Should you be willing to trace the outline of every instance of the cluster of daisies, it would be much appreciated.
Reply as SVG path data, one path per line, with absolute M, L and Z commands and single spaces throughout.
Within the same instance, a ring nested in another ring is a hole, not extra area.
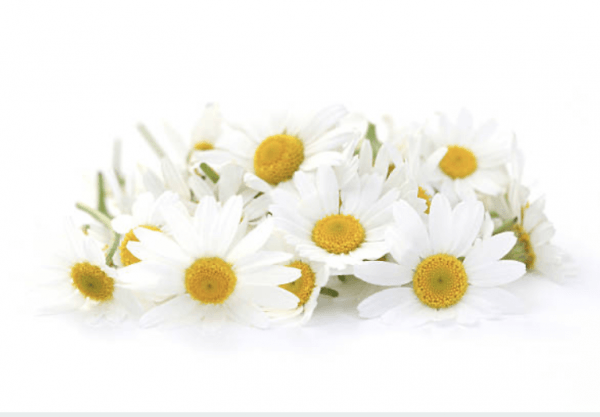
M 388 118 L 376 125 L 336 104 L 311 115 L 275 114 L 261 123 L 245 125 L 224 120 L 217 105 L 207 106 L 188 140 L 167 126 L 163 144 L 141 124 L 138 130 L 158 156 L 160 171 L 141 166 L 128 176 L 121 172 L 119 147 L 111 170 L 98 176 L 98 202 L 93 207 L 80 203 L 76 206 L 90 217 L 85 225 L 66 220 L 68 242 L 56 268 L 56 288 L 62 292 L 61 309 L 82 311 L 96 319 L 121 320 L 129 316 L 145 327 L 165 323 L 197 322 L 206 324 L 233 321 L 262 328 L 275 324 L 305 324 L 323 297 L 336 297 L 346 286 L 367 285 L 372 289 L 356 306 L 360 317 L 421 324 L 442 319 L 467 324 L 513 311 L 519 300 L 503 287 L 529 273 L 559 279 L 563 274 L 563 253 L 550 242 L 555 231 L 544 213 L 544 200 L 529 201 L 529 190 L 521 183 L 523 163 L 513 135 L 502 136 L 493 120 L 477 127 L 465 110 L 453 121 L 440 114 L 422 124 L 397 128 Z

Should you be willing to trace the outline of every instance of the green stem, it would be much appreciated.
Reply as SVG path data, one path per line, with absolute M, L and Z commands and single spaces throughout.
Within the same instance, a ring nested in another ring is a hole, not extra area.
M 219 180 L 220 176 L 207 164 L 203 162 L 200 165 L 200 167 L 205 174 L 212 180 L 212 182 L 216 184 Z
M 105 184 L 102 172 L 98 172 L 98 211 L 103 214 L 107 216 L 108 218 L 112 218 L 108 211 L 106 204 L 106 195 Z
M 160 159 L 164 158 L 166 155 L 164 151 L 160 146 L 156 140 L 149 131 L 142 123 L 137 125 L 138 130 L 150 146 Z
M 335 290 L 327 287 L 322 287 L 320 291 L 320 294 L 326 295 L 332 297 L 338 297 L 339 295 L 338 291 Z
M 108 228 L 112 235 L 111 240 L 110 247 L 108 252 L 106 256 L 106 264 L 110 266 L 114 266 L 113 258 L 115 253 L 118 247 L 120 240 L 120 235 L 114 232 L 112 228 L 111 221 L 109 217 L 99 211 L 81 203 L 77 203 L 76 206 L 78 209 L 83 211 L 101 223 Z

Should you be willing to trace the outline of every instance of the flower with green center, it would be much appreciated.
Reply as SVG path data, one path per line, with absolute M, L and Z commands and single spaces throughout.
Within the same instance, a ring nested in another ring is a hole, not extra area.
M 395 223 L 387 235 L 393 262 L 380 261 L 366 262 L 353 268 L 357 277 L 372 284 L 393 287 L 374 294 L 366 299 L 358 306 L 359 314 L 364 318 L 381 317 L 386 321 L 391 322 L 407 320 L 417 325 L 432 320 L 443 320 L 454 319 L 461 324 L 473 323 L 481 318 L 492 317 L 511 307 L 513 296 L 499 287 L 517 279 L 525 273 L 525 266 L 520 262 L 502 259 L 514 246 L 517 240 L 511 232 L 502 233 L 482 240 L 478 238 L 484 218 L 483 203 L 476 201 L 461 202 L 453 210 L 444 194 L 433 196 L 429 218 L 425 223 L 418 213 L 404 201 L 397 202 L 394 208 Z

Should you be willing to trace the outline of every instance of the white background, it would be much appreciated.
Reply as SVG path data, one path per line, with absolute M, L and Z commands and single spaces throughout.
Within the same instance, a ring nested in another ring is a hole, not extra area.
M 600 381 L 600 298 L 599 222 L 600 58 L 597 2 L 454 1 L 218 1 L 210 2 L 152 1 L 1 1 L 0 6 L 0 174 L 1 181 L 0 410 L 359 410 L 598 410 Z M 139 330 L 134 326 L 90 328 L 70 317 L 38 317 L 30 284 L 45 256 L 53 252 L 54 240 L 46 240 L 79 198 L 91 203 L 83 179 L 108 166 L 111 140 L 122 137 L 130 159 L 148 154 L 134 128 L 139 120 L 158 130 L 165 119 L 187 133 L 207 101 L 220 101 L 223 110 L 298 105 L 314 109 L 336 102 L 375 118 L 387 112 L 400 123 L 421 120 L 438 110 L 454 115 L 463 106 L 472 110 L 479 122 L 495 116 L 504 127 L 515 131 L 526 156 L 526 178 L 547 196 L 547 213 L 557 228 L 555 243 L 569 250 L 580 270 L 578 277 L 563 285 L 528 278 L 510 288 L 528 304 L 526 314 L 469 328 L 403 329 L 357 319 L 350 298 L 337 304 L 324 300 L 310 326 L 298 329 L 267 331 L 235 328 L 206 334 L 196 329 Z

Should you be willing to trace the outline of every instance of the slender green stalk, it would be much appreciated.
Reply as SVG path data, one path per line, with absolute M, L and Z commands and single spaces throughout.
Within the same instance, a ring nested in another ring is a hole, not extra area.
M 114 264 L 113 258 L 119 246 L 121 238 L 121 235 L 118 234 L 113 231 L 112 234 L 111 242 L 109 248 L 109 250 L 106 255 L 106 264 L 112 267 Z
M 338 297 L 339 295 L 338 291 L 335 290 L 327 287 L 322 287 L 320 291 L 321 294 L 326 295 L 332 297 Z
M 216 184 L 219 180 L 220 176 L 207 164 L 203 162 L 200 165 L 200 167 L 205 174 L 212 180 L 212 182 Z
M 107 216 L 99 211 L 92 208 L 82 203 L 76 203 L 76 207 L 80 210 L 85 212 L 95 219 L 101 223 L 110 230 L 112 231 L 111 219 Z
M 122 174 L 121 169 L 121 163 L 122 147 L 120 139 L 115 139 L 113 146 L 113 167 L 112 167 L 120 187 L 125 187 L 125 178 Z
M 98 211 L 103 214 L 110 218 L 112 218 L 108 211 L 106 204 L 106 192 L 104 178 L 102 172 L 98 172 Z
M 166 155 L 164 151 L 160 146 L 156 140 L 149 131 L 144 125 L 140 123 L 137 127 L 139 132 L 157 155 L 161 159 L 165 157 Z

